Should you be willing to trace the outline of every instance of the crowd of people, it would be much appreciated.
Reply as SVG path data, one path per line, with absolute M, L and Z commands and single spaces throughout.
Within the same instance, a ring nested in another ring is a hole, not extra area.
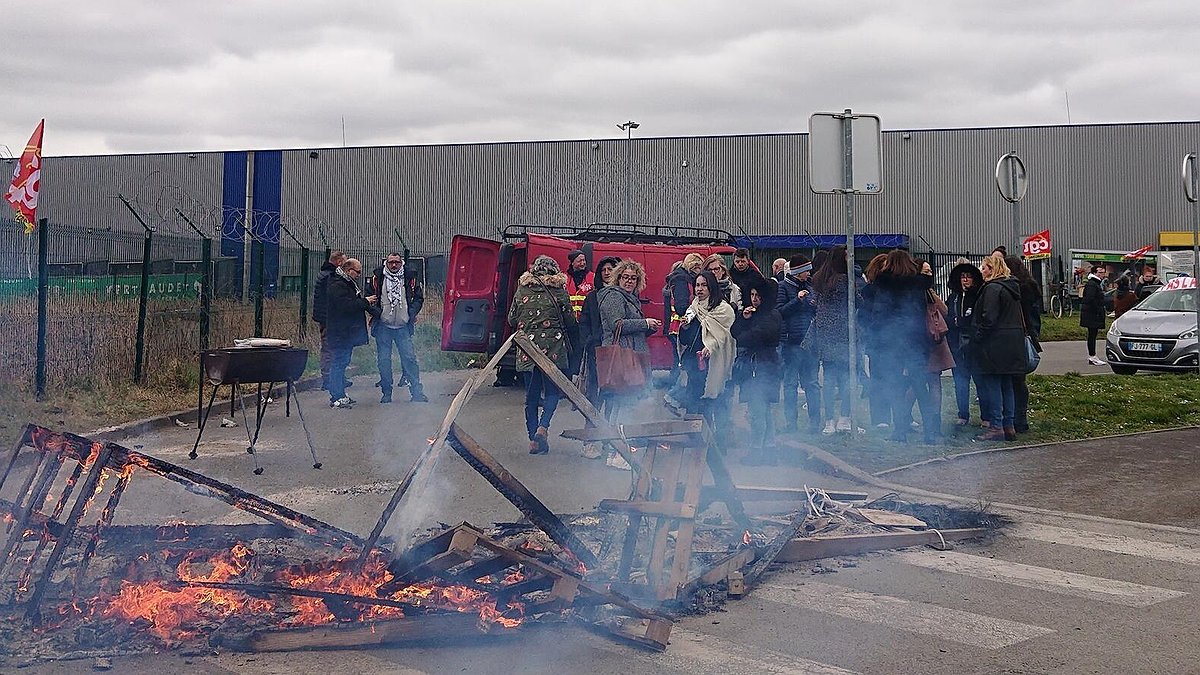
M 723 447 L 731 446 L 734 408 L 744 403 L 750 432 L 741 461 L 750 464 L 776 463 L 776 432 L 831 435 L 853 431 L 852 367 L 863 388 L 871 424 L 903 443 L 919 428 L 924 443 L 935 444 L 943 437 L 941 373 L 952 370 L 958 426 L 971 425 L 972 383 L 978 403 L 981 440 L 1013 440 L 1028 428 L 1028 348 L 1039 350 L 1041 291 L 1022 260 L 997 249 L 977 266 L 964 258 L 951 270 L 946 298 L 936 294 L 931 266 L 900 248 L 875 256 L 863 270 L 848 263 L 844 245 L 808 257 L 802 254 L 774 261 L 770 275 L 761 273 L 745 248 L 735 251 L 730 267 L 723 255 L 690 253 L 673 266 L 662 293 L 668 314 L 661 319 L 644 315 L 645 268 L 637 261 L 604 256 L 591 268 L 582 249 L 568 253 L 565 271 L 550 255 L 537 256 L 519 278 L 506 321 L 514 331 L 521 331 L 564 372 L 574 377 L 588 398 L 613 421 L 650 390 L 649 337 L 661 332 L 670 338 L 675 358 L 665 402 L 677 411 L 705 416 Z M 383 404 L 393 400 L 392 346 L 399 354 L 402 371 L 399 386 L 408 386 L 413 401 L 426 401 L 412 344 L 412 327 L 425 295 L 415 275 L 405 272 L 403 256 L 390 254 L 361 289 L 362 263 L 335 250 L 317 278 L 313 311 L 322 335 L 321 370 L 332 408 L 352 407 L 345 372 L 353 348 L 375 337 Z M 532 455 L 549 452 L 548 431 L 562 394 L 527 355 L 518 351 L 516 366 L 525 383 L 525 424 Z M 631 353 L 645 385 L 636 390 L 610 388 L 613 349 Z M 599 447 L 588 443 L 581 452 L 588 458 L 600 457 Z M 854 316 L 849 315 L 849 293 L 854 293 Z

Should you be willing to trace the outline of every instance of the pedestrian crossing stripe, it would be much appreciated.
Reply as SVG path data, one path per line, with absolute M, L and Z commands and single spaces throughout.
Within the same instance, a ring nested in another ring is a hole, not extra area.
M 1070 546 L 1153 559 L 1166 562 L 1196 565 L 1200 565 L 1200 549 L 1164 542 L 1158 542 L 1121 536 L 1033 523 L 1017 523 L 1003 531 L 1007 535 L 1054 544 Z

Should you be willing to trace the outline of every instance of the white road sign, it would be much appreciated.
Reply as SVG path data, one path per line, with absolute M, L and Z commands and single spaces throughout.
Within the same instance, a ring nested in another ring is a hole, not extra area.
M 876 115 L 818 112 L 809 117 L 809 160 L 808 164 L 810 188 L 815 193 L 837 193 L 846 191 L 846 160 L 844 120 L 849 119 L 851 130 L 851 155 L 852 177 L 850 189 L 854 193 L 877 194 L 882 191 L 881 119 Z

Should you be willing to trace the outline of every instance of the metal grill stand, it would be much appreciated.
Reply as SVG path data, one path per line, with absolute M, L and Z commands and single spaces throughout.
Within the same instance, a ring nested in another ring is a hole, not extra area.
M 289 417 L 293 400 L 312 456 L 314 469 L 322 469 L 322 464 L 317 457 L 313 440 L 304 418 L 298 396 L 294 396 L 296 379 L 302 374 L 307 360 L 307 350 L 288 348 L 230 348 L 200 352 L 201 373 L 197 413 L 198 433 L 189 459 L 198 458 L 197 450 L 218 392 L 222 385 L 230 385 L 230 402 L 231 414 L 235 414 L 235 398 L 240 400 L 242 418 L 248 441 L 247 453 L 254 456 L 256 476 L 264 472 L 256 457 L 256 445 L 271 395 L 276 385 L 285 383 L 285 416 Z M 242 384 L 257 385 L 255 408 L 256 412 L 254 430 L 250 431 Z M 203 393 L 205 380 L 213 387 L 206 406 Z M 268 385 L 264 396 L 264 384 Z

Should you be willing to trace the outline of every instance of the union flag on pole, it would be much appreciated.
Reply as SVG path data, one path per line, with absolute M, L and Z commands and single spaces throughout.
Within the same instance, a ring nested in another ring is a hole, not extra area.
M 35 129 L 19 160 L 18 164 L 14 169 L 11 183 L 3 198 L 14 208 L 16 219 L 24 224 L 26 234 L 31 234 L 36 226 L 36 213 L 38 201 L 38 192 L 40 185 L 40 169 L 44 123 L 44 118 Z

